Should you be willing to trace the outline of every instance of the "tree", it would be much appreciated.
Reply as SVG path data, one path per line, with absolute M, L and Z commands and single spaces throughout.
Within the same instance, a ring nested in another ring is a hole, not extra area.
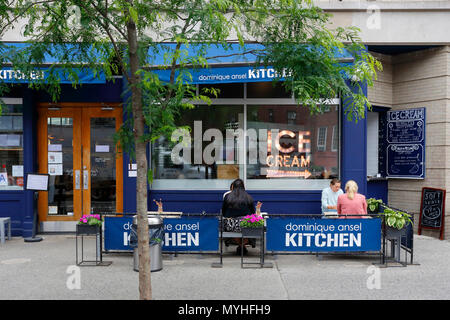
M 131 91 L 128 108 L 132 115 L 123 125 L 118 134 L 118 143 L 124 150 L 135 156 L 137 165 L 137 198 L 139 269 L 139 287 L 141 299 L 151 299 L 151 283 L 149 257 L 147 214 L 147 183 L 153 176 L 147 165 L 146 144 L 175 129 L 174 117 L 186 108 L 193 108 L 196 99 L 210 101 L 204 93 L 197 94 L 189 82 L 191 68 L 208 67 L 207 47 L 213 44 L 227 51 L 232 43 L 238 43 L 245 54 L 245 42 L 261 43 L 264 49 L 252 51 L 261 65 L 271 65 L 283 78 L 283 84 L 292 89 L 299 104 L 309 107 L 312 113 L 320 111 L 325 99 L 336 97 L 351 98 L 346 106 L 346 113 L 349 119 L 360 119 L 370 105 L 362 90 L 362 84 L 372 85 L 375 69 L 381 66 L 365 49 L 355 28 L 329 30 L 328 24 L 330 16 L 314 6 L 311 0 L 193 0 L 189 1 L 173 0 L 92 0 L 2 0 L 0 4 L 0 36 L 22 24 L 27 46 L 22 48 L 0 44 L 0 62 L 27 75 L 49 55 L 59 63 L 49 66 L 46 79 L 37 79 L 30 82 L 32 88 L 48 90 L 54 100 L 58 100 L 61 76 L 70 79 L 75 87 L 79 84 L 78 71 L 88 69 L 97 74 L 104 73 L 109 80 L 115 74 L 123 74 Z M 157 67 L 170 71 L 170 81 L 162 82 L 154 71 L 157 58 L 164 54 L 164 63 Z M 344 49 L 355 58 L 352 64 L 342 64 L 337 57 Z M 353 79 L 353 89 L 347 85 L 349 79 Z M 7 90 L 8 86 L 2 83 L 0 90 Z M 186 48 L 196 47 L 193 54 Z

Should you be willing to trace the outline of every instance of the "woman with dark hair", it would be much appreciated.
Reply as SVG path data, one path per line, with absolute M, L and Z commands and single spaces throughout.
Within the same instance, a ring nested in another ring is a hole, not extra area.
M 255 207 L 253 198 L 245 191 L 244 182 L 240 179 L 236 179 L 231 186 L 231 192 L 226 195 L 223 202 L 222 209 L 222 214 L 224 218 L 224 231 L 229 232 L 241 232 L 240 226 L 240 222 L 241 218 L 247 215 L 255 213 Z M 237 254 L 240 254 L 240 239 L 236 239 L 239 245 L 237 249 Z M 248 252 L 244 246 L 244 253 Z

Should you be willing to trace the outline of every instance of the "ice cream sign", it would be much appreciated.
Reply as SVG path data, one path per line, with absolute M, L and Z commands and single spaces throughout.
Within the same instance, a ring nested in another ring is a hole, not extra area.
M 310 131 L 302 131 L 294 132 L 290 130 L 281 130 L 280 132 L 268 131 L 267 148 L 267 153 L 266 164 L 269 168 L 267 171 L 267 177 L 302 177 L 307 178 L 312 175 L 307 169 L 311 163 L 310 155 L 311 151 Z M 305 168 L 304 170 L 300 170 L 300 168 Z
M 408 178 L 423 179 L 425 176 L 425 127 L 426 120 L 425 115 L 425 108 L 417 108 L 413 109 L 390 111 L 387 114 L 386 141 L 387 139 L 386 152 L 386 171 L 387 177 L 396 178 Z

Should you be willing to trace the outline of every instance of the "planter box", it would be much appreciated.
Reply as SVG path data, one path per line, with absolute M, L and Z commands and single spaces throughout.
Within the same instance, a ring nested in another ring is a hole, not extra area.
M 407 228 L 405 227 L 401 229 L 400 230 L 386 225 L 386 238 L 390 239 L 395 238 L 401 237 L 405 235 L 406 235 Z
M 95 235 L 100 233 L 101 231 L 101 226 L 97 225 L 78 224 L 76 226 L 76 234 L 79 235 Z
M 241 227 L 241 231 L 243 236 L 246 237 L 246 236 L 257 237 L 262 237 L 264 233 L 263 232 L 263 227 Z

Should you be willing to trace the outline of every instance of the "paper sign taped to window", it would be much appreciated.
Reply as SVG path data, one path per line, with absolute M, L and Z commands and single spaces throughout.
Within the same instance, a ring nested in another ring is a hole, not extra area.
M 12 168 L 12 176 L 15 177 L 23 177 L 23 165 L 13 165 Z
M 12 146 L 16 147 L 20 146 L 21 135 L 12 134 L 8 134 L 7 137 L 7 146 Z
M 110 152 L 110 148 L 109 145 L 96 145 L 95 148 L 95 152 L 103 153 L 107 153 Z
M 48 214 L 58 214 L 58 207 L 56 206 L 49 206 L 48 209 Z
M 128 171 L 128 177 L 137 177 L 137 171 L 133 170 L 129 170 L 131 171 Z
M 62 163 L 62 152 L 48 152 L 48 163 Z
M 2 172 L 1 174 L 0 172 L 0 186 L 8 186 L 8 174 L 6 172 Z
M 63 175 L 63 165 L 61 164 L 49 164 L 48 167 L 48 174 L 52 176 L 58 176 Z
M 51 152 L 61 152 L 62 150 L 62 144 L 49 144 L 48 147 L 48 151 Z

